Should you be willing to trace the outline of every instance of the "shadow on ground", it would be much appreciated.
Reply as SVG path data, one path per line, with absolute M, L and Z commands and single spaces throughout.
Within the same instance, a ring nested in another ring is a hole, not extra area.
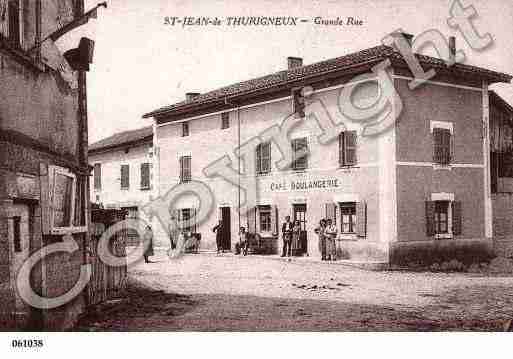
M 438 296 L 425 293 L 419 295 L 432 298 L 430 305 L 420 308 L 404 308 L 393 306 L 380 306 L 324 300 L 277 298 L 238 295 L 218 294 L 181 295 L 151 289 L 132 280 L 127 300 L 103 306 L 95 313 L 91 313 L 81 319 L 75 330 L 80 331 L 504 331 L 510 325 L 513 314 L 513 302 L 512 289 L 508 287 L 466 287 L 455 289 Z

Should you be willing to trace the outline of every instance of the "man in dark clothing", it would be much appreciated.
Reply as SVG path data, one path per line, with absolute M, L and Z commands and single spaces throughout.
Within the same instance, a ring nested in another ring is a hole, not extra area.
M 281 257 L 285 257 L 286 256 L 290 257 L 291 255 L 292 234 L 293 228 L 293 224 L 290 220 L 290 216 L 286 216 L 285 221 L 282 225 L 283 248 L 283 249 Z
M 223 233 L 223 229 L 222 220 L 219 220 L 218 224 L 213 228 L 213 232 L 217 233 L 216 234 L 217 253 L 220 253 L 222 250 L 224 253 L 222 246 L 223 237 L 222 239 Z

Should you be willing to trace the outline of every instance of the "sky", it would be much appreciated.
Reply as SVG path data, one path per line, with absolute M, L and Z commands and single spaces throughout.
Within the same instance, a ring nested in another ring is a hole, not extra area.
M 94 142 L 117 132 L 151 125 L 152 119 L 142 119 L 142 115 L 159 107 L 183 100 L 186 92 L 202 92 L 285 69 L 287 56 L 303 57 L 304 65 L 339 56 L 380 44 L 384 36 L 399 28 L 411 34 L 417 34 L 430 29 L 438 30 L 447 36 L 456 36 L 457 49 L 464 49 L 467 59 L 465 63 L 513 74 L 513 2 L 509 0 L 460 0 L 464 6 L 473 5 L 478 14 L 472 21 L 480 34 L 490 33 L 494 41 L 492 46 L 480 52 L 472 50 L 458 31 L 449 27 L 447 21 L 452 0 L 380 0 L 294 1 L 290 0 L 260 1 L 238 0 L 232 1 L 210 0 L 183 1 L 173 0 L 109 0 L 107 9 L 100 8 L 97 19 L 82 27 L 74 37 L 85 35 L 95 40 L 94 62 L 88 76 L 89 142 Z M 163 24 L 165 16 L 205 16 L 225 18 L 229 16 L 295 16 L 312 19 L 318 16 L 329 19 L 353 17 L 364 21 L 362 26 L 326 26 L 309 23 L 291 27 L 255 26 L 250 27 L 208 26 L 171 26 Z M 492 86 L 513 105 L 513 85 Z M 86 0 L 86 10 L 95 6 L 99 1 Z

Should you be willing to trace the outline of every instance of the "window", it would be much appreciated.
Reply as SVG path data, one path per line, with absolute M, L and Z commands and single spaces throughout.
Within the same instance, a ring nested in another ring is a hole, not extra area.
M 101 190 L 102 185 L 101 176 L 101 165 L 100 163 L 96 163 L 95 165 L 94 163 L 94 189 L 97 190 Z
M 147 190 L 151 189 L 151 164 L 149 163 L 142 163 L 140 168 L 141 174 L 141 190 Z
M 221 114 L 221 129 L 228 129 L 230 127 L 229 114 L 228 112 L 225 112 Z
M 8 36 L 9 42 L 12 47 L 19 48 L 21 47 L 21 33 L 20 4 L 19 0 L 9 0 L 8 5 Z M 0 16 L 5 16 L 4 14 L 0 14 Z
M 260 143 L 256 148 L 256 170 L 257 174 L 265 174 L 271 172 L 271 145 L 270 141 L 265 143 Z
M 43 231 L 45 234 L 58 235 L 69 233 L 77 233 L 87 231 L 85 211 L 85 199 L 87 196 L 86 182 L 85 178 L 77 177 L 67 169 L 55 166 L 49 166 L 47 181 L 43 181 L 45 189 L 41 191 L 48 194 L 42 198 L 43 204 L 42 208 L 43 220 Z
M 195 226 L 193 213 L 193 209 L 191 208 L 186 208 L 179 210 L 179 217 L 178 219 L 181 225 L 182 231 L 185 232 L 190 232 L 194 233 L 195 231 Z
M 121 189 L 126 190 L 128 190 L 130 185 L 129 169 L 129 165 L 121 165 Z
M 17 252 L 22 252 L 21 239 L 21 217 L 17 216 L 13 218 L 13 233 L 14 251 Z
M 292 152 L 293 156 L 292 169 L 295 170 L 305 170 L 308 166 L 308 144 L 306 136 L 305 138 L 294 139 L 292 142 Z
M 189 123 L 187 122 L 183 122 L 182 125 L 182 137 L 190 136 L 189 135 Z
M 462 207 L 461 202 L 442 198 L 439 200 L 426 201 L 426 214 L 427 236 L 434 236 L 437 238 L 451 238 L 455 235 L 462 235 Z M 439 195 L 432 195 L 432 197 L 442 197 Z
M 305 102 L 304 97 L 302 93 L 302 88 L 296 88 L 292 89 L 292 95 L 293 113 L 297 115 L 297 117 L 302 118 L 306 117 L 305 116 Z
M 180 157 L 180 182 L 189 182 L 191 179 L 191 156 L 184 156 Z
M 451 162 L 452 149 L 451 130 L 443 128 L 433 128 L 434 152 L 434 163 L 441 165 L 449 165 Z
M 340 204 L 341 220 L 341 233 L 356 233 L 356 224 L 357 220 L 356 209 L 356 202 L 345 202 Z
M 269 205 L 260 205 L 262 206 L 258 206 L 259 218 L 260 231 L 263 232 L 271 232 L 272 230 L 271 215 L 271 206 Z
M 444 234 L 449 233 L 449 201 L 435 201 L 435 218 L 434 222 L 435 226 L 435 234 Z
M 345 131 L 340 133 L 339 138 L 339 162 L 340 166 L 351 166 L 357 164 L 356 151 L 356 137 L 357 139 L 356 131 Z

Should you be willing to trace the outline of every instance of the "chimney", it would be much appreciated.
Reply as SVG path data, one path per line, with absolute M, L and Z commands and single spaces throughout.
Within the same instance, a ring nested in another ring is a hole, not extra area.
M 193 100 L 198 96 L 200 95 L 200 93 L 194 92 L 189 92 L 185 94 L 186 96 L 186 101 L 189 102 Z
M 287 61 L 288 67 L 289 70 L 295 68 L 303 66 L 303 59 L 298 57 L 287 57 Z
M 451 59 L 453 59 L 454 60 L 456 56 L 456 40 L 454 36 L 450 36 L 449 39 L 449 50 Z

